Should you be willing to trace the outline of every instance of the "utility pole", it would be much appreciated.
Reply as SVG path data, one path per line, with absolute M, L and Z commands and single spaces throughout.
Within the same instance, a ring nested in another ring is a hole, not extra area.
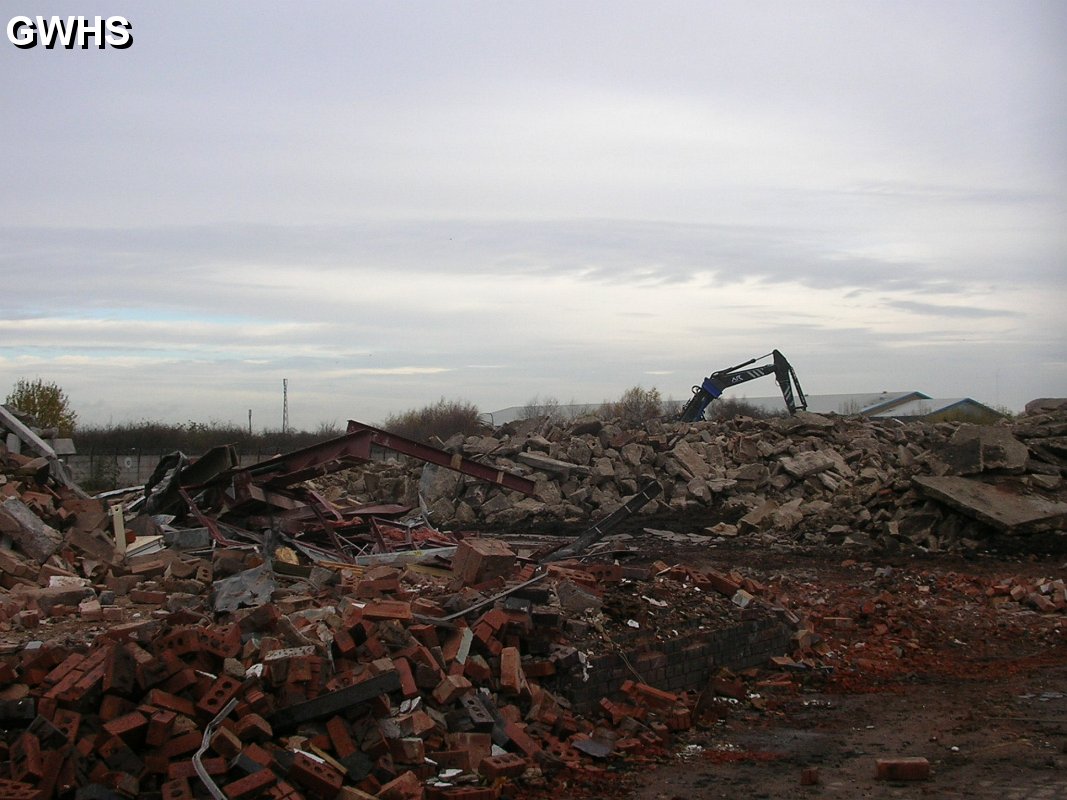
M 288 433 L 289 427 L 289 413 L 287 388 L 288 382 L 287 378 L 283 378 L 283 405 L 282 428 L 282 433 Z
M 248 431 L 250 438 L 253 434 L 252 421 L 252 409 L 248 409 Z

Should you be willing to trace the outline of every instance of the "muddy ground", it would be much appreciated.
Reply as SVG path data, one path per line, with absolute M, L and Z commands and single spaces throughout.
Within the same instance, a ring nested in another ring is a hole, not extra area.
M 746 699 L 719 698 L 722 719 L 697 727 L 677 740 L 675 754 L 605 764 L 601 779 L 568 784 L 563 795 L 634 800 L 691 800 L 695 798 L 998 798 L 1067 798 L 1067 617 L 1062 613 L 1044 614 L 988 596 L 988 586 L 1008 578 L 1061 578 L 1067 570 L 1064 556 L 984 554 L 967 558 L 944 555 L 897 556 L 887 559 L 829 551 L 786 552 L 732 542 L 673 550 L 650 544 L 660 558 L 724 570 L 737 569 L 767 585 L 768 593 L 804 617 L 848 617 L 852 626 L 824 631 L 830 648 L 819 669 L 794 672 L 755 670 L 745 675 Z M 931 779 L 912 783 L 876 781 L 875 759 L 919 756 L 930 760 Z M 811 767 L 817 771 L 817 784 L 802 785 L 802 773 Z

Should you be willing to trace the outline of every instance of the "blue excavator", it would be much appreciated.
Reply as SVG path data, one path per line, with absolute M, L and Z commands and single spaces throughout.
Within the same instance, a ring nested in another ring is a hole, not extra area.
M 724 390 L 737 385 L 766 375 L 773 374 L 782 391 L 783 397 L 790 414 L 795 414 L 798 409 L 806 410 L 807 402 L 794 370 L 783 355 L 776 349 L 769 354 L 751 359 L 735 366 L 714 372 L 699 385 L 692 388 L 693 395 L 683 408 L 678 417 L 679 421 L 692 422 L 704 419 L 705 412 L 710 403 L 721 396 Z M 749 366 L 768 358 L 772 361 L 756 366 Z

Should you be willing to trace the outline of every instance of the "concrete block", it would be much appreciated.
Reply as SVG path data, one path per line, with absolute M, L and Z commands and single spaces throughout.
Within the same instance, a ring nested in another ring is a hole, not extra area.
M 23 553 L 42 564 L 62 546 L 63 538 L 59 532 L 42 521 L 31 509 L 17 497 L 9 497 L 0 504 L 0 533 L 8 535 Z

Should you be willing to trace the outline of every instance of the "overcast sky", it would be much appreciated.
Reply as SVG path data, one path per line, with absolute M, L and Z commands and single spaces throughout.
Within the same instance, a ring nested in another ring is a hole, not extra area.
M 4 15 L 125 15 L 135 37 L 130 49 L 21 50 L 0 39 L 3 159 L 0 172 L 0 393 L 24 377 L 55 381 L 66 390 L 83 423 L 211 420 L 280 428 L 283 378 L 289 381 L 290 423 L 301 429 L 353 418 L 369 422 L 445 397 L 465 399 L 488 411 L 548 396 L 567 402 L 600 402 L 640 383 L 680 400 L 709 372 L 779 348 L 791 360 L 807 394 L 909 390 L 1018 408 L 1035 397 L 1067 394 L 1067 2 L 985 2 L 319 2 L 43 3 L 3 2 Z M 743 386 L 737 396 L 772 396 L 778 389 L 770 378 Z

